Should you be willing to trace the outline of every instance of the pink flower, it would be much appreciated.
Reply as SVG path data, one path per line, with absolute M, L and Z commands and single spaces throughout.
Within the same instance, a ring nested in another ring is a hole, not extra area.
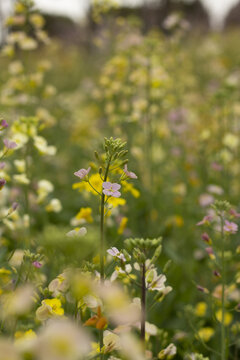
M 240 217 L 240 213 L 237 213 L 237 211 L 233 209 L 230 209 L 229 211 L 230 215 L 236 218 L 239 218 Z
M 209 293 L 209 290 L 208 289 L 201 286 L 202 285 L 197 285 L 197 288 L 199 291 L 204 293 L 207 294 Z
M 41 268 L 42 266 L 43 265 L 39 262 L 37 261 L 33 261 L 35 262 L 32 262 L 32 265 L 36 268 Z
M 233 234 L 237 233 L 238 229 L 238 225 L 237 224 L 233 222 L 229 222 L 228 220 L 225 220 L 224 230 L 226 233 Z
M 201 235 L 203 241 L 204 241 L 209 244 L 211 244 L 211 240 L 208 234 L 206 232 Z
M 121 185 L 116 183 L 107 182 L 103 182 L 102 186 L 103 188 L 103 193 L 108 196 L 112 196 L 117 198 L 121 196 L 121 193 L 118 191 L 121 187 Z
M 204 216 L 204 217 L 201 221 L 196 224 L 198 226 L 199 226 L 207 224 L 211 221 L 213 217 L 210 215 L 206 215 L 208 216 Z
M 212 247 L 208 247 L 205 249 L 211 259 L 214 260 L 216 258 L 213 251 Z
M 213 273 L 213 275 L 219 278 L 221 277 L 221 274 L 216 270 L 214 270 Z
M 0 180 L 0 190 L 3 188 L 6 183 L 6 180 L 2 178 Z
M 212 169 L 215 171 L 219 171 L 223 170 L 223 169 L 222 165 L 219 164 L 215 162 L 214 161 L 211 165 Z
M 1 122 L 0 127 L 1 125 L 2 129 L 7 128 L 9 126 L 7 122 L 5 121 L 7 120 L 2 119 Z
M 74 175 L 80 178 L 81 179 L 82 179 L 87 176 L 91 169 L 91 167 L 87 168 L 89 169 L 81 169 L 74 173 Z
M 127 166 L 127 164 L 125 164 L 124 169 L 125 170 L 123 170 L 127 177 L 131 178 L 132 179 L 137 179 L 138 178 L 136 174 L 134 172 L 128 171 Z
M 0 169 L 4 169 L 5 165 L 6 165 L 5 162 L 0 162 Z
M 199 202 L 200 206 L 205 207 L 206 207 L 213 203 L 214 201 L 214 197 L 212 195 L 205 193 L 203 194 L 201 194 L 199 198 Z
M 5 146 L 7 147 L 5 148 L 12 149 L 13 149 L 17 147 L 17 144 L 14 142 L 7 139 L 4 139 L 3 141 Z

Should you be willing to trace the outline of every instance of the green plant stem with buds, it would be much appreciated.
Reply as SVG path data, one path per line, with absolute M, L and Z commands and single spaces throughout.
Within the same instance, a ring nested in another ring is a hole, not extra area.
M 104 263 L 105 243 L 105 223 L 104 219 L 105 201 L 105 195 L 102 191 L 101 198 L 100 218 L 100 279 L 102 284 L 104 282 L 105 274 Z M 109 169 L 111 162 L 111 155 L 108 161 L 104 177 L 104 182 L 107 180 Z M 100 348 L 100 352 L 103 347 L 103 330 L 100 330 L 99 336 Z M 100 358 L 104 360 L 104 354 L 101 354 Z
M 100 274 L 101 282 L 103 283 L 105 275 L 104 272 L 104 263 L 105 243 L 105 238 L 104 219 L 105 199 L 105 195 L 102 191 L 101 198 L 101 206 L 100 213 L 101 211 L 100 218 Z M 107 180 L 109 169 L 111 162 L 111 156 L 108 161 L 104 177 L 104 182 Z

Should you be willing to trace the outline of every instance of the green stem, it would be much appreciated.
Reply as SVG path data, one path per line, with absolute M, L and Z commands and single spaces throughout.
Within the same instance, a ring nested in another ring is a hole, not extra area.
M 104 219 L 105 199 L 105 195 L 102 191 L 101 198 L 100 218 L 100 279 L 102 284 L 103 284 L 105 275 L 104 264 L 105 244 L 105 234 Z M 111 156 L 108 161 L 106 169 L 104 178 L 104 182 L 107 180 L 109 169 L 111 162 Z M 99 334 L 100 350 L 103 348 L 103 330 L 100 330 Z M 101 354 L 99 358 L 104 359 L 104 354 Z
M 142 289 L 141 300 L 141 340 L 143 345 L 143 349 L 145 353 L 145 332 L 146 314 L 146 285 L 145 281 L 146 271 L 145 263 L 143 263 L 142 266 L 142 284 L 141 291 Z
M 225 259 L 225 255 L 224 253 L 225 247 L 224 224 L 223 217 L 221 216 L 221 242 L 221 257 L 222 277 L 222 285 L 221 304 L 222 311 L 221 328 L 221 360 L 225 360 L 226 358 L 226 350 L 225 331 L 225 322 L 224 324 L 225 316 L 225 288 L 226 278 Z

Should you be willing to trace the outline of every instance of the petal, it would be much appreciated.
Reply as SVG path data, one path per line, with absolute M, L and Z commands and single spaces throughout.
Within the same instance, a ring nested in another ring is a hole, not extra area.
M 119 191 L 114 191 L 114 193 L 112 193 L 112 196 L 118 198 L 122 195 L 121 194 Z
M 107 190 L 103 190 L 103 193 L 108 196 L 112 196 L 115 194 L 113 192 L 106 189 Z
M 112 185 L 111 182 L 103 182 L 102 186 L 103 186 L 104 189 L 108 189 L 109 190 L 110 189 Z
M 117 183 L 113 183 L 112 185 L 112 189 L 115 190 L 119 190 L 121 187 L 121 185 Z

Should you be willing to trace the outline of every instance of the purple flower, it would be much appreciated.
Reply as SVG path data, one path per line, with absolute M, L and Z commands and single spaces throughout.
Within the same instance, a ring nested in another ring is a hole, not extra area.
M 127 177 L 131 178 L 132 179 L 137 179 L 138 178 L 136 174 L 134 172 L 128 171 L 127 166 L 127 164 L 125 164 L 124 169 L 125 170 L 123 170 Z
M 214 276 L 220 278 L 221 276 L 221 274 L 216 270 L 214 270 L 213 273 Z
M 17 144 L 14 142 L 7 139 L 4 139 L 3 141 L 5 146 L 7 147 L 5 148 L 12 149 L 13 149 L 17 147 Z
M 0 178 L 0 190 L 3 188 L 6 183 L 6 180 L 2 178 L 1 180 Z
M 211 215 L 206 215 L 208 216 L 204 216 L 204 217 L 201 221 L 196 224 L 198 226 L 204 225 L 209 223 L 213 218 Z
M 224 231 L 227 233 L 232 234 L 236 234 L 238 230 L 238 226 L 237 224 L 233 222 L 229 222 L 228 220 L 225 220 Z
M 12 208 L 14 212 L 18 207 L 20 205 L 16 202 L 15 201 L 12 205 Z
M 2 129 L 7 128 L 9 126 L 7 122 L 5 121 L 7 120 L 2 119 L 1 122 L 0 127 L 1 125 Z
M 0 169 L 4 169 L 5 165 L 6 165 L 5 162 L 0 162 Z
M 35 262 L 32 262 L 32 265 L 36 268 L 41 268 L 42 266 L 43 265 L 39 262 L 37 261 L 33 261 Z
M 108 196 L 112 196 L 117 198 L 121 196 L 121 193 L 118 191 L 121 187 L 121 185 L 116 183 L 107 182 L 103 182 L 102 186 L 103 188 L 103 193 Z
M 91 167 L 87 168 L 89 169 L 81 169 L 74 173 L 74 175 L 80 178 L 81 179 L 82 179 L 87 176 L 91 169 Z
M 8 212 L 9 216 L 11 214 L 18 208 L 19 204 L 17 202 L 13 202 L 13 203 L 10 209 L 9 210 L 9 214 Z
M 201 286 L 202 285 L 197 285 L 197 288 L 199 291 L 204 293 L 207 294 L 209 293 L 209 290 L 208 289 Z

